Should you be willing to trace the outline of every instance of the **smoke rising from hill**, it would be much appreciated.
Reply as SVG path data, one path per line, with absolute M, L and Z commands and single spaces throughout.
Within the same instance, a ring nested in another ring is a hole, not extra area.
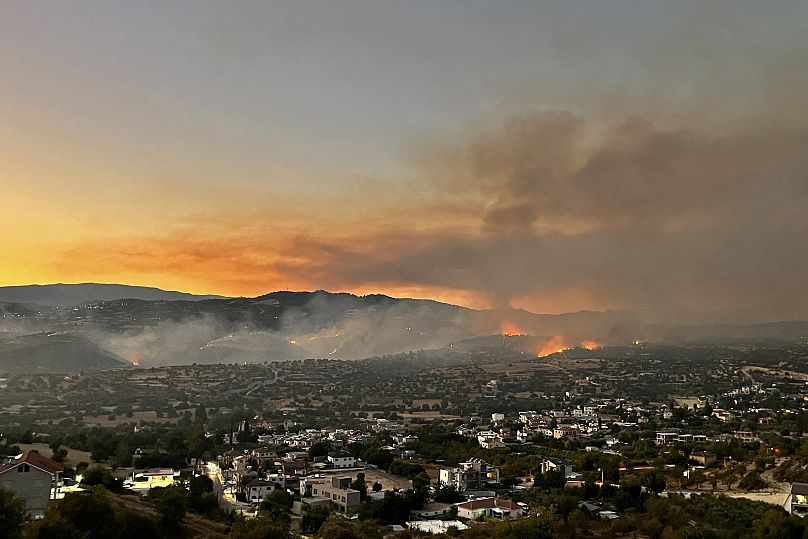
M 666 321 L 749 321 L 807 318 L 808 308 L 796 292 L 808 286 L 808 244 L 804 240 L 808 231 L 808 153 L 808 129 L 757 128 L 752 132 L 711 133 L 691 127 L 661 128 L 642 118 L 630 118 L 601 137 L 590 136 L 584 120 L 566 111 L 514 116 L 497 129 L 476 136 L 459 145 L 433 151 L 427 159 L 441 189 L 459 195 L 461 202 L 480 214 L 478 233 L 402 237 L 379 241 L 378 254 L 345 253 L 349 275 L 341 273 L 339 260 L 329 261 L 339 276 L 359 282 L 367 279 L 414 282 L 494 293 L 499 305 L 527 297 L 539 303 L 566 290 L 569 296 L 618 308 L 630 308 Z

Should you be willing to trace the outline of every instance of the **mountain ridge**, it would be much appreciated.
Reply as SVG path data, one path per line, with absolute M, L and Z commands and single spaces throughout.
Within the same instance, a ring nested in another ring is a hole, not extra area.
M 84 338 L 99 349 L 85 348 L 83 343 L 70 343 L 74 350 L 83 350 L 95 360 L 74 365 L 78 369 L 114 364 L 104 352 L 129 363 L 147 365 L 235 362 L 256 362 L 312 358 L 357 359 L 422 350 L 447 350 L 498 354 L 501 349 L 510 353 L 516 345 L 527 357 L 574 347 L 593 347 L 648 342 L 689 344 L 710 343 L 734 344 L 803 342 L 808 333 L 808 322 L 690 326 L 652 323 L 640 313 L 627 311 L 584 311 L 556 314 L 537 314 L 521 309 L 496 309 L 478 310 L 431 300 L 395 298 L 382 294 L 357 295 L 345 292 L 309 291 L 276 291 L 254 297 L 193 296 L 181 293 L 178 300 L 165 299 L 170 292 L 147 288 L 149 294 L 157 294 L 158 299 L 131 299 L 132 287 L 106 289 L 124 297 L 92 303 L 85 302 L 68 307 L 38 304 L 0 303 L 0 336 L 18 337 L 25 334 L 58 332 Z M 59 361 L 58 348 L 50 347 L 53 368 L 63 370 L 71 365 Z M 17 342 L 18 349 L 35 349 L 41 344 L 32 339 Z M 8 348 L 12 341 L 5 341 L 0 348 Z
M 138 299 L 152 301 L 179 301 L 183 300 L 196 301 L 207 299 L 224 299 L 226 296 L 212 295 L 201 295 L 152 287 L 111 283 L 101 283 L 87 282 L 85 283 L 62 283 L 19 285 L 6 286 L 0 287 L 0 302 L 68 307 L 90 302 L 99 302 L 126 299 Z

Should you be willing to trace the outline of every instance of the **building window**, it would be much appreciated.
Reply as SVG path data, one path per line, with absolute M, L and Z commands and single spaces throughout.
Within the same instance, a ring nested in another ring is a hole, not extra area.
M 30 466 L 27 464 L 23 464 L 17 467 L 18 474 L 19 473 L 26 473 L 30 471 Z

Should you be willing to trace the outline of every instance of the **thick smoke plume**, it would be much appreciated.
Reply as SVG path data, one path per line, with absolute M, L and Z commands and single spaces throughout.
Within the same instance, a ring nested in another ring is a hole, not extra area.
M 567 112 L 549 112 L 513 117 L 498 128 L 460 144 L 432 151 L 427 160 L 435 184 L 450 203 L 452 199 L 480 215 L 477 230 L 373 238 L 375 249 L 313 249 L 325 262 L 308 270 L 313 276 L 340 283 L 399 282 L 469 290 L 491 295 L 499 305 L 528 299 L 541 310 L 542 300 L 549 310 L 560 295 L 570 303 L 641 311 L 652 321 L 749 321 L 807 318 L 808 307 L 799 293 L 808 286 L 808 211 L 808 130 L 767 128 L 749 132 L 713 133 L 694 128 L 660 128 L 642 118 L 632 118 L 597 138 L 587 131 L 585 120 Z

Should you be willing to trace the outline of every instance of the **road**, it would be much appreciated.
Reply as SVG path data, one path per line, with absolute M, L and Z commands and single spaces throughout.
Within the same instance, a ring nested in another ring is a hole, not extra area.
M 249 508 L 251 505 L 236 501 L 233 494 L 228 491 L 224 484 L 223 478 L 221 473 L 221 469 L 214 463 L 207 463 L 206 468 L 207 474 L 213 482 L 214 486 L 214 492 L 217 496 L 220 508 L 226 512 L 235 511 L 242 512 L 246 516 L 247 514 L 244 510 Z

